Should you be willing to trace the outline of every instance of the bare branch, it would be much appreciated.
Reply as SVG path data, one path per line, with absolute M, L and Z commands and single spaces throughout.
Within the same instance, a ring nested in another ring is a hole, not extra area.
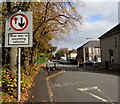
M 65 17 L 69 19 L 69 18 L 74 19 L 76 18 L 69 17 L 65 15 L 61 14 L 59 15 L 56 16 L 56 17 L 48 19 L 49 20 L 44 21 L 39 25 L 38 26 L 35 30 L 33 34 L 33 35 L 36 34 L 36 33 L 41 26 L 45 23 L 49 21 L 55 20 L 56 18 L 61 17 Z

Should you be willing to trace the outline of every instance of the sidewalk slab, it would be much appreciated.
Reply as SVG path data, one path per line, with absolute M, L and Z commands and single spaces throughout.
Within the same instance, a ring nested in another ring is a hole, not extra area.
M 35 78 L 35 82 L 34 80 L 35 86 L 33 86 L 30 90 L 31 93 L 30 96 L 29 100 L 26 102 L 30 103 L 34 103 L 45 102 L 52 102 L 50 100 L 50 96 L 48 87 L 46 79 L 47 75 L 44 69 L 40 69 L 39 73 L 38 74 Z

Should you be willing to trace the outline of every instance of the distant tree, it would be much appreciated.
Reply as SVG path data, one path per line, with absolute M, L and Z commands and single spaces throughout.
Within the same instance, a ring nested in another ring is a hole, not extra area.
M 66 55 L 69 51 L 68 52 L 68 48 L 60 48 L 56 53 L 55 55 L 57 59 L 60 59 L 61 57 L 65 57 L 65 53 Z

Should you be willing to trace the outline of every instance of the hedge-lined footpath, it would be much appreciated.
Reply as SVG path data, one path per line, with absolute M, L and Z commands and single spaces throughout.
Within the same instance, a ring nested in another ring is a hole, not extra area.
M 2 102 L 7 102 L 5 103 L 12 102 L 17 102 L 17 76 L 12 76 L 9 69 L 3 68 L 2 69 L 2 92 L 3 90 L 2 95 Z M 45 64 L 40 64 L 42 65 L 36 64 L 33 66 L 29 66 L 31 67 L 27 70 L 23 70 L 23 68 L 21 68 L 21 102 L 27 101 L 29 97 L 30 91 L 29 93 L 29 89 L 33 86 L 34 86 L 34 83 L 33 82 L 35 77 L 38 73 L 40 69 L 40 66 L 45 66 Z

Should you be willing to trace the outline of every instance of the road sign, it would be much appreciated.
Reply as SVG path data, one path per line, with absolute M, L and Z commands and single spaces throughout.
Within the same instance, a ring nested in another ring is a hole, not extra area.
M 29 33 L 22 33 L 24 34 L 20 33 L 22 34 L 18 33 L 19 34 L 15 33 L 12 33 L 14 34 L 9 33 L 8 36 L 8 45 L 18 45 L 19 44 L 24 45 L 24 44 L 28 45 L 29 43 Z
M 13 29 L 17 31 L 21 31 L 25 29 L 28 25 L 28 18 L 23 14 L 15 14 L 17 15 L 13 15 L 10 21 L 10 25 Z
M 18 12 L 16 13 L 9 13 L 7 14 L 6 23 L 6 27 L 5 42 L 5 47 L 32 47 L 32 12 Z

